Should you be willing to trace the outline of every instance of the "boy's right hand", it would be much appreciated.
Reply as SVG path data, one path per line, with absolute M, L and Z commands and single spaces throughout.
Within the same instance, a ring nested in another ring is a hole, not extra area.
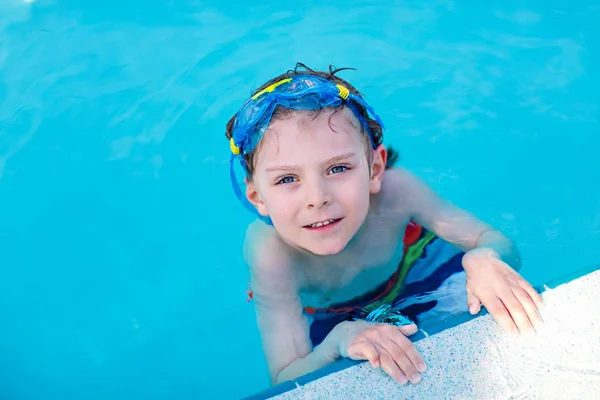
M 346 321 L 337 325 L 335 329 L 339 331 L 340 336 L 339 345 L 339 355 L 356 360 L 368 360 L 376 368 L 381 366 L 386 373 L 401 385 L 405 385 L 409 381 L 417 384 L 421 379 L 419 372 L 425 372 L 426 366 L 423 360 L 411 341 L 406 337 L 418 332 L 415 324 L 398 327 L 387 324 L 379 324 L 358 320 L 356 321 Z

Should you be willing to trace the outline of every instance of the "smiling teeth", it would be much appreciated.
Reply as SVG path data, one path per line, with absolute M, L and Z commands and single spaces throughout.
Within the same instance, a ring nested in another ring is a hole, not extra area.
M 330 219 L 332 220 L 322 221 L 324 222 L 319 222 L 309 225 L 312 228 L 316 228 L 320 227 L 325 226 L 332 223 L 336 221 L 336 219 Z

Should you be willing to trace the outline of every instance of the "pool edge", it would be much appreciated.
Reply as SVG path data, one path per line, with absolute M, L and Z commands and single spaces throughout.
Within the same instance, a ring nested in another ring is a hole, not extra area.
M 255 394 L 242 398 L 242 400 L 259 400 L 271 398 L 293 390 L 299 387 L 332 374 L 362 363 L 367 361 L 358 361 L 346 359 L 335 362 L 322 368 L 292 380 L 286 381 Z M 414 335 L 410 337 L 412 342 L 417 342 L 467 322 L 488 314 L 484 307 L 478 315 L 472 315 L 467 312 L 455 315 L 441 321 L 426 332 L 420 330 Z M 542 284 L 535 287 L 536 291 L 540 294 L 549 289 L 553 289 L 559 286 L 570 282 L 592 273 L 600 270 L 600 264 L 596 264 L 591 266 L 578 269 Z

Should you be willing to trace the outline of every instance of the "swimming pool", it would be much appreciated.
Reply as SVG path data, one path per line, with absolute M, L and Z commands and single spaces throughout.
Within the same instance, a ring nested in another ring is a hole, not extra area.
M 105 399 L 190 398 L 238 398 L 268 386 L 251 305 L 245 302 L 247 272 L 240 255 L 245 226 L 251 219 L 232 194 L 228 179 L 228 144 L 223 135 L 226 121 L 255 86 L 301 61 L 316 68 L 351 66 L 359 70 L 342 74 L 362 90 L 387 124 L 386 141 L 401 150 L 402 163 L 427 180 L 440 193 L 513 236 L 525 257 L 523 274 L 535 284 L 600 260 L 600 131 L 599 126 L 600 8 L 587 1 L 551 6 L 543 2 L 486 2 L 485 6 L 444 1 L 390 3 L 373 1 L 280 3 L 268 0 L 260 5 L 238 2 L 195 1 L 115 2 L 0 0 L 0 321 L 0 397 L 12 399 L 67 398 Z

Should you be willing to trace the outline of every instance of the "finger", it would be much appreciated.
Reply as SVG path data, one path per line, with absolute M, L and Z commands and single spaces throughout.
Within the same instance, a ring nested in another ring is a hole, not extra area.
M 412 324 L 410 325 L 406 325 L 398 327 L 398 328 L 401 332 L 403 335 L 410 336 L 414 334 L 418 331 L 418 328 L 416 324 Z
M 542 319 L 538 312 L 533 300 L 526 291 L 520 287 L 513 287 L 512 289 L 513 293 L 525 311 L 529 319 L 532 323 L 535 329 L 539 329 L 543 323 Z
M 424 361 L 412 342 L 406 337 L 397 333 L 395 335 L 391 336 L 386 348 L 393 357 L 399 367 L 412 383 L 417 383 L 421 381 L 421 377 L 419 372 L 425 372 L 427 368 Z
M 521 288 L 526 292 L 533 301 L 536 307 L 539 309 L 543 308 L 543 300 L 541 296 L 528 282 L 523 279 L 518 279 L 518 283 Z
M 533 325 L 523 307 L 516 297 L 512 290 L 508 289 L 508 290 L 502 292 L 499 297 L 502 302 L 505 306 L 517 327 L 520 332 L 530 332 L 534 331 Z
M 518 333 L 518 329 L 510 315 L 508 311 L 501 300 L 498 297 L 494 296 L 492 297 L 483 299 L 482 303 L 488 311 L 492 316 L 505 331 L 512 333 Z
M 422 357 L 412 342 L 405 336 L 396 334 L 391 338 L 394 342 L 406 355 L 410 361 L 412 365 L 416 368 L 418 372 L 424 372 L 428 369 Z
M 481 309 L 481 302 L 479 298 L 467 287 L 467 303 L 469 311 L 472 315 L 475 315 L 479 313 Z
M 421 377 L 417 370 L 416 366 L 412 362 L 402 348 L 396 344 L 393 340 L 387 339 L 382 343 L 384 347 L 395 363 L 402 372 L 408 379 L 411 383 L 415 384 L 421 382 Z
M 404 385 L 408 383 L 408 379 L 388 352 L 379 342 L 376 345 L 380 354 L 381 365 L 383 370 L 393 379 L 401 385 Z
M 373 367 L 377 368 L 380 364 L 380 357 L 378 352 L 376 348 L 373 343 L 366 339 L 362 339 L 355 342 L 348 348 L 348 358 L 355 360 L 363 360 L 365 359 L 369 361 Z

